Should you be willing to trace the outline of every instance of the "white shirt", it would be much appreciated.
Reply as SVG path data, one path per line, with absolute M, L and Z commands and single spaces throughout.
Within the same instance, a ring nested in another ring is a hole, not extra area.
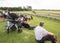
M 43 28 L 44 27 L 38 26 L 37 26 L 34 31 L 36 40 L 40 40 L 49 33 L 48 32 L 48 31 Z
M 23 17 L 22 16 L 21 21 L 23 21 Z
M 6 15 L 8 15 L 8 12 L 3 11 L 2 13 Z
M 3 14 L 5 14 L 5 11 L 2 11 Z

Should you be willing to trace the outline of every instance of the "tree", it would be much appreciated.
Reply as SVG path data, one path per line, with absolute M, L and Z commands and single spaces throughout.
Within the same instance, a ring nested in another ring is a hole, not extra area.
M 31 6 L 27 6 L 28 11 L 31 11 L 32 9 L 32 7 Z

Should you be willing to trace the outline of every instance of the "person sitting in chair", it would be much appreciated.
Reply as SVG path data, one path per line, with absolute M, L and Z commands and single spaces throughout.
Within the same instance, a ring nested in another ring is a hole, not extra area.
M 44 22 L 40 22 L 39 26 L 38 26 L 34 29 L 35 37 L 36 41 L 39 43 L 45 43 L 45 41 L 51 41 L 53 43 L 57 43 L 57 41 L 56 37 L 54 33 L 49 32 L 43 28 L 44 24 Z
M 27 18 L 23 21 L 22 25 L 26 28 L 29 28 L 30 26 L 30 22 L 29 18 Z
M 29 29 L 30 30 L 35 28 L 35 26 L 30 26 L 30 18 L 25 18 L 22 24 L 22 26 Z
M 22 32 L 22 30 L 21 30 L 21 26 L 19 25 L 21 23 L 17 20 L 20 17 L 16 14 L 15 13 L 10 13 L 10 12 L 8 12 L 8 16 L 7 16 L 7 26 L 6 28 L 8 33 L 9 33 L 9 30 L 12 26 L 11 25 L 15 25 L 18 28 L 18 32 Z M 15 29 L 13 28 L 13 29 Z M 16 25 L 15 24 L 16 24 Z

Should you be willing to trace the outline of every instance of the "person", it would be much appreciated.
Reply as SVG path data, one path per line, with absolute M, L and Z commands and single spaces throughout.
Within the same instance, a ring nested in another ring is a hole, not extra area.
M 21 23 L 18 21 L 19 16 L 17 14 L 14 13 L 10 13 L 9 11 L 7 15 L 7 25 L 6 25 L 7 33 L 9 33 L 9 30 L 10 30 L 11 26 L 13 25 L 14 26 L 15 25 L 17 28 L 18 29 L 18 32 L 22 32 L 21 26 L 19 24 Z M 16 25 L 15 24 L 16 24 Z
M 45 43 L 45 41 L 51 41 L 53 43 L 57 43 L 57 39 L 54 33 L 49 32 L 43 28 L 44 24 L 44 22 L 40 22 L 39 26 L 38 26 L 34 29 L 35 37 L 35 38 L 38 43 Z
M 2 14 L 3 18 L 7 18 L 8 12 L 8 10 L 2 10 Z
M 36 27 L 34 26 L 30 26 L 30 18 L 25 18 L 22 24 L 22 26 L 29 29 L 30 30 L 34 29 Z
M 0 17 L 4 19 L 1 20 L 5 21 L 6 16 L 6 12 L 8 11 L 4 10 L 0 10 L 1 16 Z
M 25 28 L 29 28 L 30 26 L 29 27 L 30 22 L 29 18 L 25 18 L 22 24 Z

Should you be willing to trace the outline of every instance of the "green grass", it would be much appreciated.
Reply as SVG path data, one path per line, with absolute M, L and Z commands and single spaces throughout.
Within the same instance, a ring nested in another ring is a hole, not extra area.
M 17 30 L 13 32 L 9 31 L 11 32 L 8 34 L 6 33 L 5 24 L 6 26 L 6 21 L 4 22 L 0 21 L 0 43 L 36 43 L 34 34 L 34 30 L 29 30 L 25 28 L 21 28 L 23 29 L 23 32 L 22 33 L 18 33 Z M 54 33 L 54 35 L 55 33 L 58 39 L 58 42 L 60 42 L 60 21 L 50 20 L 51 19 L 42 18 L 34 16 L 34 18 L 35 19 L 31 20 L 31 25 L 35 25 L 35 26 L 39 25 L 40 20 L 41 21 L 44 21 L 45 23 L 45 24 L 44 28 L 49 31 Z M 48 42 L 47 41 L 47 43 L 48 43 Z

